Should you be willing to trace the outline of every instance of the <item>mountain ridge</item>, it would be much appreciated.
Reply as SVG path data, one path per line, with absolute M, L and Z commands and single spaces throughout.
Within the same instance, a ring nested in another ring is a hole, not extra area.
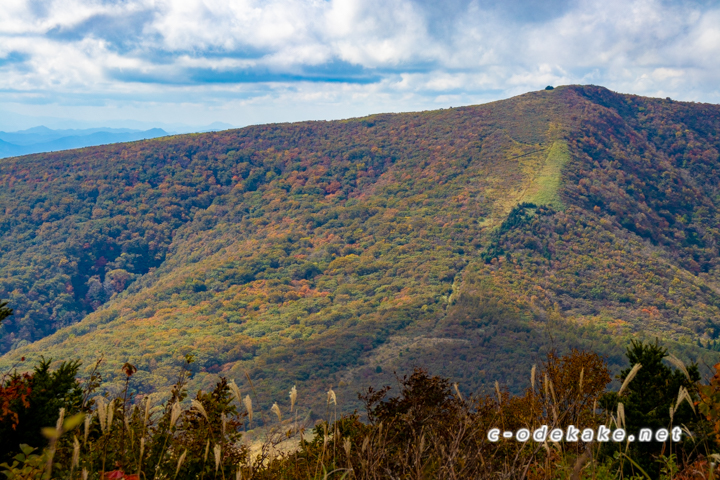
M 6 273 L 44 257 L 52 268 L 29 268 L 0 284 L 4 297 L 21 304 L 16 320 L 3 326 L 6 364 L 22 357 L 82 358 L 87 366 L 101 348 L 107 357 L 106 388 L 117 388 L 119 366 L 127 360 L 139 367 L 137 391 L 161 390 L 184 353 L 198 353 L 193 385 L 206 387 L 218 372 L 241 380 L 244 370 L 274 395 L 296 382 L 315 392 L 342 383 L 348 396 L 369 380 L 417 363 L 461 381 L 466 388 L 487 386 L 503 375 L 511 388 L 520 388 L 519 375 L 548 348 L 599 344 L 618 366 L 622 342 L 632 337 L 658 335 L 681 346 L 687 359 L 710 359 L 720 331 L 717 244 L 720 107 L 617 94 L 596 86 L 567 86 L 484 105 L 404 114 L 381 114 L 341 121 L 269 125 L 27 157 L 0 168 L 7 235 L 36 239 L 26 253 L 17 253 L 8 241 L 0 243 Z M 30 333 L 54 322 L 61 330 Z M 34 162 L 44 162 L 44 174 L 27 168 Z

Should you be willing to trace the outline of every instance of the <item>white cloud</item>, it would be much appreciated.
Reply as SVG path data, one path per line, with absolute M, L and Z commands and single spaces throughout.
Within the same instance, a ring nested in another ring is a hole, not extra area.
M 66 111 L 88 116 L 87 102 L 106 106 L 105 113 L 133 115 L 146 107 L 160 118 L 164 109 L 169 117 L 197 118 L 200 107 L 224 117 L 218 119 L 244 125 L 261 104 L 267 109 L 261 118 L 294 119 L 303 111 L 335 118 L 345 111 L 420 109 L 443 102 L 478 102 L 557 84 L 592 82 L 625 92 L 719 102 L 720 7 L 703 7 L 698 3 L 669 3 L 664 0 L 582 0 L 571 5 L 559 1 L 538 18 L 526 14 L 538 6 L 528 0 L 511 0 L 504 11 L 481 0 L 448 0 L 442 4 L 411 0 L 5 0 L 0 15 L 0 104 L 36 105 L 42 97 L 47 112 L 61 104 Z M 235 120 L 218 107 L 234 104 Z

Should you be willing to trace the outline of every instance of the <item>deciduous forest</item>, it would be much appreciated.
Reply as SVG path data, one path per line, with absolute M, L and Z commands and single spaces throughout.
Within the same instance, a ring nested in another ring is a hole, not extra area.
M 633 342 L 659 341 L 702 376 L 712 375 L 720 357 L 720 106 L 619 94 L 597 86 L 565 86 L 482 105 L 412 113 L 382 114 L 339 121 L 263 125 L 228 131 L 179 136 L 5 159 L 0 164 L 0 296 L 14 312 L 0 326 L 1 367 L 29 373 L 35 368 L 52 370 L 69 361 L 79 377 L 97 374 L 99 393 L 168 396 L 181 368 L 187 372 L 186 389 L 221 395 L 220 376 L 288 412 L 292 403 L 287 393 L 294 385 L 313 399 L 302 413 L 316 420 L 327 406 L 323 396 L 331 388 L 345 416 L 355 409 L 382 416 L 356 394 L 386 384 L 401 388 L 402 378 L 426 381 L 443 390 L 457 382 L 457 396 L 492 395 L 497 388 L 511 396 L 526 396 L 528 370 L 546 360 L 548 353 L 592 352 L 603 360 L 610 381 L 630 366 L 626 348 Z M 133 366 L 132 383 L 120 366 Z M 271 404 L 256 407 L 269 413 Z M 621 386 L 619 377 L 608 388 Z

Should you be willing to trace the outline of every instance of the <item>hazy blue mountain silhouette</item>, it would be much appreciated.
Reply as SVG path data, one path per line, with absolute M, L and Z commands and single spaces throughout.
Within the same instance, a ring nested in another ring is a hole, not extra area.
M 80 148 L 99 145 L 123 142 L 128 142 L 165 136 L 169 133 L 159 127 L 143 131 L 128 129 L 102 128 L 55 130 L 42 126 L 15 132 L 0 132 L 0 158 L 24 155 L 28 154 Z

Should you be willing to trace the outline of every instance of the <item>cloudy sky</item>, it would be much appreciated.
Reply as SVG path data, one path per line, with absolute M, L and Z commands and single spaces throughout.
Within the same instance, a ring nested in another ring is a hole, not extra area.
M 8 130 L 11 123 L 21 129 L 42 122 L 54 126 L 201 125 L 219 121 L 234 125 L 301 120 L 344 118 L 378 112 L 421 110 L 486 102 L 553 85 L 576 83 L 603 85 L 617 91 L 720 104 L 720 2 L 704 0 L 671 1 L 667 0 L 45 0 L 2 0 L 0 15 L 0 128 Z

